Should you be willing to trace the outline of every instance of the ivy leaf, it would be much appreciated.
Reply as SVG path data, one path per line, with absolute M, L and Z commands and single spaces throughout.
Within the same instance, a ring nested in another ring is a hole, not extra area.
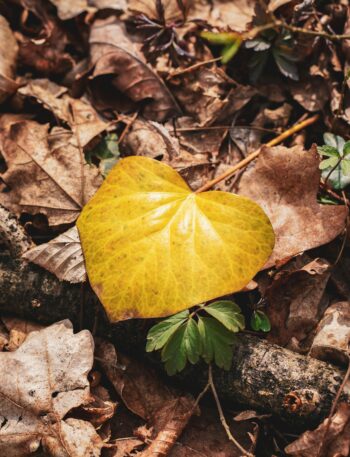
M 161 317 L 170 315 L 195 305 L 242 289 L 264 264 L 272 251 L 274 243 L 274 234 L 269 219 L 258 205 L 247 198 L 220 191 L 193 193 L 181 176 L 168 165 L 146 157 L 134 156 L 119 160 L 100 188 L 83 210 L 77 222 L 90 283 L 104 306 L 111 321 L 133 318 Z
M 257 310 L 258 311 L 254 311 L 251 317 L 251 327 L 254 331 L 258 331 L 269 332 L 271 329 L 271 325 L 268 317 L 263 311 Z
M 151 328 L 148 333 L 147 338 L 146 351 L 149 352 L 160 349 L 164 346 L 179 327 L 187 320 L 189 315 L 189 311 L 185 310 L 170 317 L 160 322 Z
M 214 318 L 208 317 L 204 317 L 198 316 L 198 327 L 201 338 L 202 346 L 202 358 L 208 363 L 214 361 L 218 367 L 228 370 L 231 366 L 233 353 L 232 349 L 235 339 L 235 335 Z
M 239 306 L 232 301 L 226 300 L 217 301 L 203 308 L 206 312 L 223 324 L 226 328 L 232 332 L 237 332 L 244 329 L 245 325 L 245 321 L 244 317 L 241 313 Z
M 202 344 L 197 323 L 195 322 L 193 318 L 189 318 L 186 322 L 181 324 L 181 325 L 172 335 L 164 347 L 161 354 L 162 361 L 165 362 L 165 368 L 168 374 L 172 375 L 183 370 L 188 360 L 192 364 L 196 364 L 200 357 L 202 350 Z

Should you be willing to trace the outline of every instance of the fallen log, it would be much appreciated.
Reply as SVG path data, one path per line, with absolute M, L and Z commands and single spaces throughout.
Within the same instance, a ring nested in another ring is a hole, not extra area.
M 303 428 L 316 425 L 329 414 L 332 403 L 342 381 L 344 374 L 339 368 L 313 358 L 303 356 L 267 342 L 251 335 L 241 334 L 237 339 L 232 366 L 229 371 L 214 369 L 214 379 L 220 396 L 226 405 L 237 403 L 269 413 Z M 144 350 L 147 331 L 151 324 L 150 320 L 131 320 L 111 325 L 105 316 L 102 307 L 93 291 L 87 286 L 59 281 L 54 275 L 39 267 L 21 260 L 18 256 L 30 246 L 30 240 L 24 236 L 23 229 L 10 217 L 11 230 L 5 230 L 1 227 L 5 219 L 0 217 L 0 236 L 6 239 L 6 246 L 0 253 L 0 314 L 8 313 L 45 324 L 49 324 L 67 318 L 71 320 L 77 329 L 81 327 L 95 329 L 99 335 L 110 338 L 118 349 L 140 356 Z M 187 369 L 179 378 L 193 390 L 199 390 L 207 383 L 207 366 L 203 363 Z M 350 402 L 350 384 L 348 383 L 342 393 L 341 401 Z M 154 357 L 149 361 L 159 367 L 159 361 Z

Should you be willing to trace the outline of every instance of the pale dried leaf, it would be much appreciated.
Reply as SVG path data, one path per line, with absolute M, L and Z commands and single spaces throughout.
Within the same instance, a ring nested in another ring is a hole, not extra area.
M 35 451 L 41 443 L 54 457 L 81 457 L 88 455 L 99 457 L 103 443 L 90 423 L 75 419 L 62 420 L 70 410 L 88 402 L 91 398 L 87 376 L 92 367 L 94 346 L 91 334 L 86 330 L 74 335 L 71 322 L 66 320 L 41 330 L 29 333 L 23 344 L 14 352 L 0 353 L 0 366 L 2 366 L 2 381 L 0 387 L 0 409 L 2 427 L 0 429 L 0 454 L 10 457 L 23 457 Z
M 83 147 L 89 143 L 92 139 L 107 129 L 109 124 L 100 118 L 94 108 L 90 105 L 88 101 L 83 99 L 74 99 L 67 94 L 67 89 L 47 79 L 36 79 L 28 82 L 26 86 L 21 87 L 17 92 L 25 96 L 34 98 L 47 109 L 52 112 L 55 117 L 67 123 L 76 136 L 80 146 Z
M 24 341 L 29 333 L 40 330 L 44 327 L 37 323 L 25 320 L 15 317 L 3 316 L 1 319 L 9 333 L 9 339 L 5 349 L 8 351 L 13 351 L 17 349 Z
M 114 87 L 134 102 L 146 101 L 143 112 L 146 118 L 160 122 L 180 114 L 180 110 L 173 96 L 164 83 L 147 63 L 142 53 L 128 34 L 123 23 L 113 18 L 103 20 L 97 20 L 91 28 L 90 43 L 91 62 L 94 67 L 93 78 L 104 75 L 114 75 L 113 84 L 109 92 L 113 92 Z
M 152 19 L 161 19 L 157 13 L 156 2 L 151 0 L 128 0 L 128 10 L 134 14 L 143 14 L 147 16 Z M 172 23 L 170 22 L 180 21 L 184 19 L 183 11 L 179 7 L 179 2 L 176 0 L 162 0 L 162 4 L 164 11 L 164 15 L 167 22 Z M 189 10 L 194 2 L 191 0 L 184 0 L 181 2 L 185 11 Z
M 31 214 L 41 213 L 47 216 L 51 226 L 74 222 L 78 216 L 83 205 L 90 199 L 102 182 L 102 178 L 96 167 L 86 164 L 75 138 L 71 132 L 62 128 L 55 127 L 49 132 L 48 125 L 42 125 L 33 121 L 24 121 L 10 124 L 0 132 L 0 139 L 2 154 L 6 162 L 8 169 L 2 176 L 11 191 L 7 194 L 1 194 L 1 198 L 7 198 L 6 203 L 17 215 L 25 211 Z
M 83 13 L 94 13 L 101 9 L 112 9 L 122 11 L 126 9 L 127 5 L 126 0 L 59 0 L 50 0 L 51 3 L 55 5 L 57 9 L 57 13 L 60 19 L 64 20 L 68 20 L 73 18 Z
M 274 250 L 265 267 L 266 268 L 273 265 L 279 261 L 309 249 L 328 243 L 341 233 L 344 228 L 348 209 L 344 206 L 323 205 L 318 203 L 316 199 L 320 181 L 319 158 L 315 145 L 309 151 L 305 151 L 300 145 L 289 148 L 282 146 L 272 148 L 264 147 L 252 168 L 246 171 L 241 180 L 238 193 L 251 198 L 261 206 L 269 217 L 276 235 L 276 242 Z
M 79 235 L 76 225 L 62 234 L 47 243 L 39 245 L 25 252 L 23 258 L 39 265 L 57 276 L 58 279 L 68 281 L 72 283 L 86 282 L 86 273 L 83 254 L 81 247 Z
M 6 19 L 0 15 L 0 103 L 4 101 L 11 93 L 15 92 L 18 86 L 13 79 L 15 75 L 16 62 L 18 51 L 18 45 L 14 35 Z

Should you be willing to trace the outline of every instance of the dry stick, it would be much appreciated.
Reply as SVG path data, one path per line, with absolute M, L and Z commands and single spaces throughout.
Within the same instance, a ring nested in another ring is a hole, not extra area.
M 217 57 L 219 58 L 215 58 L 204 61 L 199 62 L 189 67 L 182 69 L 175 70 L 175 71 L 167 76 L 166 80 L 168 80 L 180 75 L 193 71 L 199 68 L 208 64 L 214 63 L 221 60 L 223 58 L 221 57 Z
M 260 153 L 261 149 L 260 147 L 259 149 L 250 154 L 244 159 L 231 168 L 221 175 L 208 182 L 194 192 L 197 193 L 203 192 L 208 190 L 218 183 L 225 179 L 229 177 L 234 173 L 247 165 L 256 158 L 257 158 Z M 319 115 L 315 115 L 295 125 L 264 145 L 270 147 L 277 145 L 287 138 L 306 127 L 314 123 L 319 119 Z
M 119 145 L 123 140 L 126 135 L 131 127 L 135 121 L 137 117 L 139 112 L 137 110 L 125 127 L 120 136 L 117 142 L 118 142 Z
M 233 442 L 238 449 L 242 452 L 244 456 L 253 457 L 255 457 L 250 453 L 242 447 L 238 441 L 234 438 L 226 421 L 221 404 L 219 399 L 213 379 L 212 373 L 212 369 L 211 365 L 209 365 L 208 376 L 209 385 L 210 385 L 216 404 L 219 414 L 220 420 L 224 428 L 226 433 L 229 440 Z

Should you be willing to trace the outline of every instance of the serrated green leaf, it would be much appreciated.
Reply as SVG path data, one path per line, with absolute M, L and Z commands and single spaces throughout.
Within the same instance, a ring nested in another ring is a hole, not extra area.
M 334 157 L 339 158 L 340 156 L 338 151 L 335 147 L 327 145 L 325 145 L 317 147 L 317 150 L 320 155 L 330 157 Z
M 339 160 L 340 159 L 336 157 L 333 157 L 326 159 L 322 161 L 321 162 L 319 166 L 320 169 L 323 170 L 332 168 L 336 166 Z
M 161 357 L 163 362 L 165 362 L 165 368 L 168 374 L 172 375 L 183 370 L 186 365 L 187 360 L 193 364 L 197 363 L 200 357 L 202 350 L 202 343 L 197 323 L 196 323 L 192 317 L 179 326 L 168 340 L 162 351 Z
M 223 324 L 227 329 L 233 332 L 238 332 L 244 329 L 245 325 L 245 320 L 238 305 L 232 301 L 226 300 L 217 301 L 210 304 L 203 308 L 206 312 Z
M 263 311 L 257 310 L 259 311 L 254 311 L 251 317 L 251 326 L 254 331 L 258 331 L 269 332 L 271 329 L 271 325 L 268 317 Z
M 149 352 L 161 349 L 180 326 L 183 323 L 187 320 L 189 315 L 189 311 L 185 310 L 170 317 L 160 322 L 151 328 L 148 333 L 147 338 L 146 351 Z
M 198 316 L 198 327 L 202 343 L 202 357 L 207 363 L 211 363 L 213 359 L 218 367 L 228 370 L 231 367 L 233 351 L 232 346 L 235 339 L 235 335 L 224 327 L 222 324 L 212 317 L 204 317 Z
M 343 149 L 343 157 L 345 157 L 350 154 L 350 141 L 348 141 L 344 144 Z

